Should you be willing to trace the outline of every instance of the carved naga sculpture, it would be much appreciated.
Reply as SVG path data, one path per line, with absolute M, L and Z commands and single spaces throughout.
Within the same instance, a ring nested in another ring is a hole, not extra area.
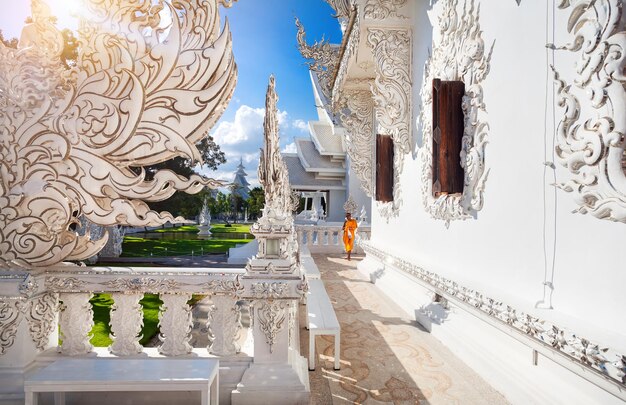
M 236 82 L 236 66 L 233 58 L 228 24 L 220 31 L 219 5 L 231 6 L 224 0 L 163 0 L 157 1 L 86 0 L 79 28 L 79 54 L 75 66 L 67 70 L 60 61 L 63 39 L 47 6 L 40 0 L 32 0 L 33 23 L 24 27 L 18 50 L 0 45 L 0 223 L 0 268 L 47 266 L 66 260 L 82 260 L 95 254 L 105 245 L 107 236 L 95 241 L 74 231 L 80 215 L 99 225 L 148 226 L 176 220 L 168 213 L 151 211 L 145 202 L 166 199 L 179 189 L 194 194 L 205 186 L 216 187 L 221 183 L 195 175 L 187 179 L 167 170 L 158 171 L 147 181 L 142 167 L 180 156 L 196 161 L 202 160 L 195 146 L 221 115 L 232 95 Z M 171 25 L 161 23 L 163 16 L 171 16 Z

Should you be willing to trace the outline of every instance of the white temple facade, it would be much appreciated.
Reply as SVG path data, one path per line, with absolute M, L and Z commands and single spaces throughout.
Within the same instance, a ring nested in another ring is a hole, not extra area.
M 318 120 L 308 122 L 309 138 L 295 138 L 296 153 L 283 153 L 284 158 L 289 172 L 290 180 L 293 189 L 299 192 L 304 200 L 304 206 L 297 218 L 301 222 L 311 222 L 315 223 L 319 220 L 324 220 L 330 222 L 342 222 L 345 214 L 342 206 L 351 195 L 369 214 L 371 203 L 357 182 L 351 181 L 348 169 L 344 128 L 334 124 L 335 118 L 328 107 L 328 102 L 320 88 L 318 76 L 311 71 L 311 78 Z
M 329 110 L 336 111 L 344 132 L 350 179 L 356 179 L 372 203 L 371 240 L 360 243 L 367 255 L 359 267 L 375 284 L 513 403 L 621 404 L 626 398 L 626 295 L 622 292 L 626 281 L 626 168 L 624 155 L 626 126 L 625 27 L 621 1 L 438 0 L 432 1 L 329 0 L 342 23 L 343 43 L 306 45 L 302 26 L 298 35 L 301 49 L 319 80 Z

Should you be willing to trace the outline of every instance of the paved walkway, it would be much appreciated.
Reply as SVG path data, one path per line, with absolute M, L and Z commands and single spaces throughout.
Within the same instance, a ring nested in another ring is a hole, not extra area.
M 383 403 L 406 404 L 506 404 L 506 399 L 491 387 L 471 369 L 459 360 L 435 338 L 408 317 L 409 316 L 356 270 L 359 257 L 354 257 L 350 263 L 339 256 L 313 255 L 317 264 L 341 325 L 341 370 L 333 371 L 333 337 L 317 337 L 316 346 L 318 355 L 316 372 L 310 372 L 312 399 L 313 404 L 372 404 Z M 304 329 L 301 338 L 303 355 L 308 355 L 308 335 Z

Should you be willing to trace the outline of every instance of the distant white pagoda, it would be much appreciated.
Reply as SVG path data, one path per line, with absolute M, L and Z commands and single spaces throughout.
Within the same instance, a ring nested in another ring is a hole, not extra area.
M 245 167 L 243 165 L 241 157 L 240 162 L 235 173 L 235 177 L 233 181 L 233 188 L 232 192 L 243 198 L 241 199 L 247 200 L 249 196 L 250 189 L 249 187 L 250 185 L 246 179 L 247 175 L 245 171 Z

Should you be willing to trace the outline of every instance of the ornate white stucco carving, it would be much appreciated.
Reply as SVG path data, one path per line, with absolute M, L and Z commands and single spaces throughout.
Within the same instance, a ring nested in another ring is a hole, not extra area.
M 407 19 L 408 17 L 398 14 L 397 11 L 407 4 L 407 0 L 368 0 L 364 8 L 364 14 L 365 18 L 372 19 L 381 20 L 389 18 L 394 18 Z
M 241 319 L 241 308 L 234 297 L 227 295 L 216 295 L 211 297 L 213 307 L 210 312 L 207 324 L 212 341 L 208 347 L 209 352 L 216 355 L 221 356 L 233 355 L 239 352 L 241 348 L 238 342 L 239 336 L 242 328 Z M 214 331 L 219 331 L 219 333 L 214 333 Z
M 357 214 L 358 206 L 355 201 L 351 194 L 343 206 L 344 211 L 347 212 L 352 213 L 350 214 L 355 215 Z
M 273 346 L 276 342 L 277 335 L 283 329 L 286 318 L 288 314 L 286 308 L 289 304 L 285 301 L 263 301 L 257 301 L 254 306 L 258 305 L 256 321 L 259 323 L 259 327 L 266 337 L 266 343 L 269 345 L 270 353 L 273 352 Z
M 372 149 L 374 145 L 373 139 L 374 135 L 373 128 L 373 111 L 374 105 L 371 90 L 357 90 L 347 89 L 342 92 L 342 96 L 339 103 L 342 107 L 340 110 L 340 115 L 342 123 L 346 129 L 346 138 L 347 152 L 350 159 L 350 168 L 356 174 L 360 181 L 361 187 L 369 197 L 373 195 L 373 166 Z
M 280 298 L 286 295 L 289 291 L 288 289 L 289 285 L 285 283 L 279 282 L 259 282 L 251 284 L 251 292 L 252 296 L 256 298 L 271 299 Z
M 5 300 L 0 300 L 0 355 L 5 354 L 10 347 L 14 344 L 18 329 L 18 327 L 22 319 L 21 314 L 23 303 L 23 301 L 15 299 L 16 300 Z
M 331 85 L 332 101 L 333 107 L 339 101 L 350 63 L 351 58 L 355 55 L 359 47 L 361 34 L 360 21 L 360 16 L 356 8 L 352 13 L 351 25 L 348 27 L 350 31 L 347 35 L 349 35 L 342 54 L 340 54 L 340 60 L 336 69 L 336 74 L 334 71 Z
M 143 298 L 143 294 L 113 293 L 112 296 L 114 303 L 111 308 L 110 316 L 111 336 L 113 342 L 109 347 L 109 351 L 113 354 L 120 356 L 127 356 L 143 352 L 139 341 L 141 337 L 140 333 L 143 326 L 143 314 L 142 307 L 139 301 Z
M 193 324 L 191 309 L 187 303 L 192 296 L 189 294 L 161 294 L 160 297 L 163 303 L 160 309 L 159 318 L 159 339 L 162 343 L 158 348 L 159 353 L 168 356 L 175 356 L 184 355 L 190 353 L 193 349 L 190 343 Z
M 76 234 L 70 227 L 83 215 L 92 222 L 106 226 L 120 224 L 138 226 L 153 225 L 175 220 L 170 214 L 151 211 L 144 202 L 165 199 L 177 190 L 197 193 L 206 185 L 217 188 L 218 182 L 195 175 L 187 179 L 168 171 L 158 171 L 150 182 L 145 180 L 145 173 L 136 174 L 129 167 L 153 164 L 178 156 L 202 160 L 195 145 L 222 114 L 237 82 L 228 26 L 220 32 L 219 4 L 230 5 L 222 0 L 167 1 L 158 3 L 103 1 L 85 3 L 86 11 L 93 19 L 82 21 L 78 34 L 81 45 L 76 67 L 68 71 L 60 62 L 63 40 L 43 0 L 32 0 L 32 24 L 25 26 L 18 50 L 0 45 L 0 180 L 0 261 L 5 267 L 18 259 L 33 266 L 46 266 L 68 259 L 81 260 L 92 256 L 102 248 L 107 238 L 96 241 Z M 161 29 L 159 11 L 168 6 L 174 18 L 167 30 Z
M 46 293 L 30 300 L 28 305 L 28 309 L 26 313 L 26 319 L 28 323 L 30 336 L 38 349 L 43 350 L 46 348 L 50 335 L 57 326 L 56 320 L 56 316 L 58 309 L 58 295 L 54 293 Z
M 569 170 L 570 178 L 556 186 L 571 193 L 579 207 L 577 212 L 584 214 L 588 213 L 598 218 L 626 223 L 626 98 L 626 76 L 624 72 L 626 53 L 626 33 L 622 19 L 623 2 L 619 0 L 577 1 L 562 0 L 558 7 L 562 9 L 572 8 L 567 29 L 573 37 L 570 43 L 558 49 L 577 53 L 579 58 L 574 78 L 570 84 L 556 74 L 555 78 L 558 84 L 559 106 L 564 107 L 564 115 L 558 128 L 556 153 L 561 164 Z
M 485 166 L 485 150 L 488 140 L 488 125 L 485 119 L 485 108 L 482 83 L 489 72 L 493 43 L 488 53 L 485 52 L 485 46 L 479 20 L 479 8 L 474 8 L 474 0 L 464 3 L 462 12 L 459 16 L 458 0 L 445 0 L 437 27 L 441 41 L 433 46 L 433 51 L 424 68 L 424 79 L 421 91 L 422 107 L 419 115 L 423 136 L 423 145 L 419 152 L 421 164 L 421 181 L 424 207 L 433 218 L 445 220 L 447 226 L 451 220 L 467 219 L 471 212 L 482 209 L 485 184 L 489 172 Z M 432 81 L 436 78 L 449 81 L 456 80 L 465 82 L 465 94 L 462 105 L 464 116 L 464 130 L 460 160 L 465 173 L 463 194 L 443 195 L 435 198 L 432 189 L 433 162 L 432 157 L 433 146 L 432 119 Z
M 299 49 L 302 56 L 313 61 L 309 63 L 309 69 L 317 73 L 321 88 L 325 96 L 329 99 L 332 93 L 333 77 L 339 63 L 339 47 L 332 45 L 323 39 L 311 45 L 307 45 L 305 37 L 305 29 L 296 17 L 296 25 L 298 29 L 297 38 Z
M 284 221 L 287 217 L 291 217 L 292 211 L 291 190 L 288 177 L 288 172 L 280 152 L 277 106 L 278 97 L 275 88 L 275 82 L 274 75 L 270 77 L 266 96 L 264 126 L 264 147 L 261 154 L 258 171 L 259 182 L 261 183 L 264 189 L 265 201 L 263 212 L 263 218 Z
M 411 151 L 412 86 L 411 31 L 407 29 L 389 29 L 369 28 L 367 37 L 368 43 L 373 52 L 376 77 L 371 87 L 375 105 L 375 111 L 378 127 L 375 133 L 392 136 L 394 144 L 394 173 L 393 202 L 384 203 L 376 202 L 381 216 L 388 219 L 393 216 L 397 216 L 402 203 L 400 182 L 400 178 L 403 168 L 404 156 Z
M 72 356 L 87 354 L 92 351 L 93 347 L 89 341 L 90 337 L 89 335 L 94 324 L 92 307 L 89 301 L 93 295 L 92 293 L 63 293 L 58 297 L 62 302 L 60 309 L 60 339 L 62 340 L 61 353 Z

